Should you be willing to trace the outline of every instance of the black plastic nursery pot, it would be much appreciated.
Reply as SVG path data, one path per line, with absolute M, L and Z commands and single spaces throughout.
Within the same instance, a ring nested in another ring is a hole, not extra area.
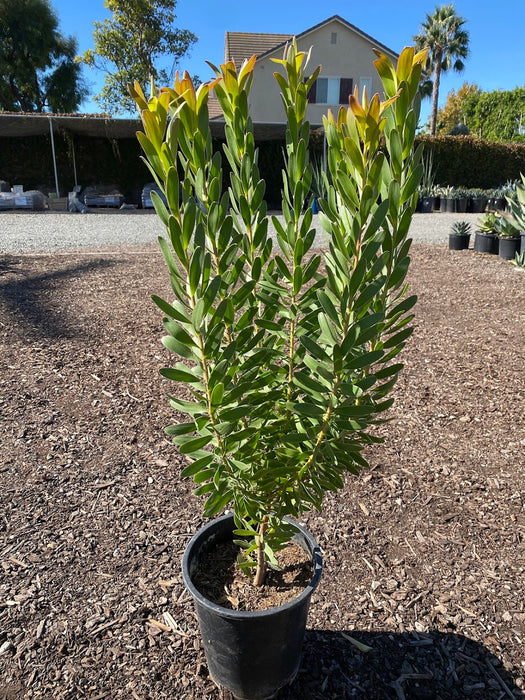
M 468 249 L 469 245 L 470 238 L 470 234 L 466 235 L 457 235 L 449 234 L 449 250 L 463 250 Z
M 435 197 L 422 197 L 420 200 L 420 209 L 421 213 L 432 213 L 434 209 L 435 201 Z
M 292 540 L 298 544 L 312 557 L 313 573 L 310 583 L 295 599 L 281 606 L 262 611 L 239 611 L 228 609 L 210 601 L 197 590 L 192 579 L 201 556 L 217 543 L 231 540 L 234 527 L 233 515 L 229 514 L 212 521 L 202 528 L 190 541 L 184 553 L 182 564 L 184 584 L 194 600 L 210 676 L 218 686 L 226 688 L 239 700 L 263 700 L 274 697 L 280 689 L 293 681 L 299 668 L 310 598 L 320 580 L 322 565 L 320 550 L 314 538 L 306 529 L 294 522 L 298 532 Z
M 516 238 L 499 237 L 499 257 L 506 260 L 514 260 L 515 256 L 520 250 L 520 245 L 521 239 L 516 237 Z
M 498 252 L 498 239 L 496 235 L 475 231 L 474 247 L 474 251 L 482 253 L 497 254 Z
M 483 213 L 487 205 L 487 198 L 473 198 L 471 200 L 470 209 L 471 213 Z
M 520 244 L 520 254 L 525 254 L 525 231 L 522 231 L 520 234 L 521 243 Z

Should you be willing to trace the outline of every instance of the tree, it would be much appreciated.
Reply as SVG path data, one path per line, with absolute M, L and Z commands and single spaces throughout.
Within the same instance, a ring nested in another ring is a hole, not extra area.
M 73 37 L 64 37 L 58 30 L 58 19 L 48 0 L 0 0 L 0 73 L 2 77 L 0 84 L 0 109 L 10 111 L 39 112 L 43 111 L 60 112 L 71 112 L 76 110 L 88 92 L 81 77 L 81 67 L 74 61 L 78 45 Z
M 128 86 L 136 81 L 143 87 L 149 84 L 151 78 L 156 83 L 166 84 L 169 80 L 168 72 L 155 64 L 161 56 L 168 55 L 172 57 L 174 66 L 198 39 L 192 32 L 174 27 L 176 0 L 105 0 L 104 6 L 113 13 L 112 18 L 94 24 L 95 49 L 86 51 L 80 59 L 87 65 L 94 67 L 106 73 L 104 88 L 94 99 L 103 109 L 111 114 L 134 111 L 134 103 L 128 93 Z
M 458 91 L 452 90 L 448 93 L 445 105 L 442 109 L 438 109 L 436 124 L 436 131 L 441 134 L 448 134 L 461 125 L 466 125 L 465 104 L 466 99 L 472 95 L 481 95 L 481 89 L 475 84 L 469 84 L 465 81 L 462 86 Z
M 488 92 L 479 92 L 466 96 L 463 108 L 466 123 L 472 133 L 486 140 L 509 142 L 525 142 L 525 87 L 518 87 L 510 91 L 499 90 Z
M 435 8 L 434 14 L 426 14 L 426 21 L 422 23 L 420 33 L 413 37 L 418 48 L 430 47 L 427 62 L 427 73 L 433 73 L 432 103 L 430 118 L 430 134 L 435 136 L 436 130 L 438 103 L 441 74 L 451 69 L 460 72 L 464 66 L 463 59 L 467 58 L 469 46 L 469 33 L 462 28 L 466 21 L 455 13 L 454 5 L 450 4 Z

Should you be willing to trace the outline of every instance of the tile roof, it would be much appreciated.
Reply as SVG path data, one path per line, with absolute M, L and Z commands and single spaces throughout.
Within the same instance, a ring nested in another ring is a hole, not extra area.
M 278 34 L 235 32 L 226 32 L 225 37 L 225 51 L 224 60 L 227 61 L 233 59 L 237 67 L 240 67 L 245 59 L 249 59 L 254 54 L 260 56 L 283 44 L 292 38 L 294 34 Z

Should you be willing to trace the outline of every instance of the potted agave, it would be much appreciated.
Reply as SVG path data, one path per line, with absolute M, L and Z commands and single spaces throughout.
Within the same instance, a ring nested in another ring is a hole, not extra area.
M 521 182 L 516 182 L 514 189 L 506 198 L 511 216 L 515 224 L 516 228 L 520 230 L 520 236 L 521 240 L 520 245 L 520 253 L 521 255 L 525 254 L 525 176 L 521 174 Z
M 507 260 L 513 260 L 520 249 L 520 231 L 515 222 L 509 215 L 503 213 L 497 217 L 496 227 L 498 238 L 498 253 L 500 258 Z
M 497 220 L 500 214 L 490 211 L 482 215 L 478 221 L 475 233 L 474 246 L 474 251 L 483 253 L 498 254 Z
M 283 180 L 282 220 L 275 218 L 276 246 L 268 233 L 268 217 L 248 106 L 255 56 L 238 70 L 231 61 L 216 69 L 216 81 L 195 88 L 188 74 L 146 99 L 137 83 L 131 91 L 141 114 L 144 130 L 138 134 L 146 161 L 168 204 L 152 191 L 155 208 L 167 231 L 160 241 L 169 274 L 174 300 L 153 299 L 166 317 L 164 345 L 175 354 L 173 365 L 160 372 L 186 393 L 171 396 L 172 407 L 189 418 L 166 429 L 189 462 L 182 474 L 197 482 L 196 494 L 204 497 L 204 516 L 211 519 L 189 544 L 183 558 L 183 577 L 196 605 L 210 677 L 239 698 L 270 698 L 297 673 L 309 599 L 320 578 L 320 552 L 312 536 L 296 522 L 303 512 L 322 507 L 324 492 L 341 489 L 346 473 L 356 474 L 367 465 L 362 449 L 378 440 L 372 432 L 394 400 L 389 395 L 402 368 L 398 356 L 410 335 L 414 296 L 408 296 L 406 279 L 411 241 L 408 234 L 421 174 L 421 149 L 413 149 L 419 110 L 418 86 L 426 53 L 404 48 L 396 67 L 378 51 L 375 63 L 386 98 L 351 95 L 349 105 L 323 119 L 328 147 L 327 195 L 320 214 L 328 249 L 316 250 L 311 205 L 312 170 L 308 148 L 310 127 L 306 118 L 307 94 L 320 69 L 307 73 L 308 56 L 290 43 L 275 73 L 288 119 Z M 211 558 L 224 539 L 238 547 L 239 566 L 256 588 L 264 588 L 290 540 L 295 540 L 310 558 L 310 582 L 291 602 L 264 610 L 240 610 L 208 598 L 195 582 L 204 557 Z M 224 114 L 226 140 L 222 153 L 213 149 L 207 103 L 212 86 Z M 229 184 L 223 182 L 222 157 L 230 166 Z M 232 511 L 219 517 L 227 506 Z
M 458 221 L 453 223 L 449 235 L 449 250 L 461 250 L 468 249 L 471 232 L 471 224 L 466 221 Z

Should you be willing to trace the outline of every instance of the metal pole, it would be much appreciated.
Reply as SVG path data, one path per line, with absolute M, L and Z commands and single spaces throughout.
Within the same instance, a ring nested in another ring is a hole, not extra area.
M 74 138 L 75 137 L 71 136 L 72 148 L 73 165 L 74 173 L 74 178 L 75 186 L 77 186 L 78 185 L 77 178 L 76 161 L 75 152 Z
M 54 140 L 54 136 L 53 129 L 52 120 L 50 117 L 49 121 L 50 129 L 51 143 L 53 159 L 54 172 L 55 180 L 56 193 L 57 199 L 60 195 L 59 187 L 57 170 L 56 159 Z

